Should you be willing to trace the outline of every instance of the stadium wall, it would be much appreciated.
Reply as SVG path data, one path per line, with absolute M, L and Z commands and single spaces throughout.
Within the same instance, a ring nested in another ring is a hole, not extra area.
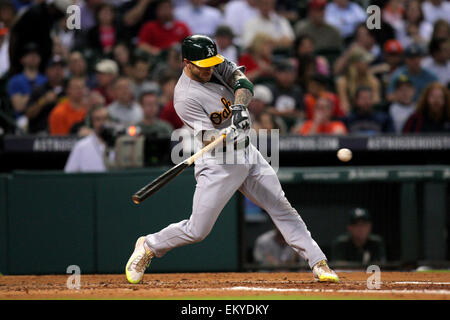
M 4 274 L 64 274 L 69 265 L 78 265 L 83 273 L 124 273 L 123 269 L 138 236 L 155 232 L 169 224 L 190 218 L 195 182 L 192 169 L 186 170 L 166 187 L 140 205 L 135 205 L 131 200 L 131 195 L 144 185 L 164 172 L 166 168 L 133 171 L 113 172 L 105 174 L 65 174 L 61 172 L 18 172 L 0 177 L 0 271 Z M 368 207 L 373 216 L 375 232 L 381 234 L 385 239 L 390 259 L 406 261 L 442 261 L 448 259 L 446 228 L 449 220 L 448 196 L 449 166 L 353 167 L 348 166 L 337 168 L 280 168 L 278 175 L 288 198 L 304 219 L 316 240 L 327 251 L 334 236 L 345 230 L 346 210 L 355 205 Z M 152 272 L 181 272 L 200 271 L 207 272 L 244 270 L 242 248 L 245 244 L 245 230 L 242 226 L 244 211 L 236 194 L 226 206 L 209 236 L 201 243 L 179 248 L 170 252 L 162 259 L 155 259 L 152 263 Z

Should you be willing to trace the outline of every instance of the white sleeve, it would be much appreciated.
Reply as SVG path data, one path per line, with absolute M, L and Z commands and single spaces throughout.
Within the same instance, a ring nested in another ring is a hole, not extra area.
M 288 20 L 284 18 L 281 18 L 282 36 L 286 37 L 292 40 L 296 39 L 295 38 L 295 35 L 293 29 L 290 24 Z
M 75 144 L 75 145 L 71 151 L 65 166 L 64 171 L 67 173 L 79 172 L 81 171 L 80 164 L 81 163 L 80 154 L 78 146 L 78 144 Z
M 227 84 L 230 84 L 230 82 L 232 75 L 235 71 L 239 69 L 240 70 L 244 73 L 245 71 L 245 67 L 243 66 L 237 66 L 237 64 L 227 59 L 225 59 L 225 60 L 222 64 L 217 65 L 215 69 Z

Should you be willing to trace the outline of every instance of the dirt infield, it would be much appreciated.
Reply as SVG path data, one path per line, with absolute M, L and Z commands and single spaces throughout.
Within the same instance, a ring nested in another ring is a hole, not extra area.
M 339 298 L 350 299 L 358 298 L 369 299 L 441 299 L 450 300 L 450 272 L 381 272 L 381 288 L 377 290 L 367 290 L 367 278 L 371 275 L 361 272 L 338 272 L 341 279 L 340 283 L 314 283 L 311 272 L 287 272 L 285 273 L 204 273 L 146 274 L 141 284 L 135 285 L 128 284 L 124 275 L 81 275 L 81 290 L 69 290 L 66 285 L 69 275 L 17 276 L 0 276 L 0 299 L 192 299 L 296 299 L 312 298 L 317 299 Z

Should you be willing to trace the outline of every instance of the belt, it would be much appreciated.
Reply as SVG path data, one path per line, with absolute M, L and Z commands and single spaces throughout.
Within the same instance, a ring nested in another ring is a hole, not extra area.
M 234 150 L 245 149 L 249 146 L 250 142 L 250 140 L 248 136 L 246 136 L 245 141 L 244 143 L 242 140 L 238 142 L 236 140 L 234 143 Z M 224 153 L 227 152 L 226 147 L 225 145 L 223 148 L 223 151 Z

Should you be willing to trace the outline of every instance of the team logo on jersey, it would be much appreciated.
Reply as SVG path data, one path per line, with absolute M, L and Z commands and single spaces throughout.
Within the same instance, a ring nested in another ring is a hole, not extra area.
M 231 111 L 230 107 L 231 105 L 231 101 L 227 100 L 226 98 L 222 97 L 221 102 L 224 106 L 224 108 L 219 112 L 214 112 L 210 114 L 210 120 L 216 125 L 220 125 L 220 124 L 231 116 Z

